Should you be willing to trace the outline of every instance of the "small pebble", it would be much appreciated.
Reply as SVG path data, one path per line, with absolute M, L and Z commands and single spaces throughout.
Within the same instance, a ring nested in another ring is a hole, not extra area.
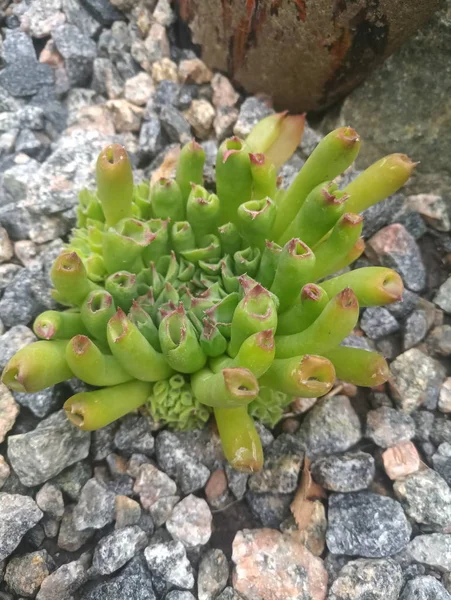
M 62 565 L 55 571 L 49 575 L 42 581 L 36 600 L 64 600 L 76 592 L 86 579 L 86 570 L 82 562 L 77 560 Z
M 34 597 L 45 578 L 54 570 L 55 566 L 53 560 L 46 550 L 40 550 L 35 552 L 12 558 L 9 562 L 6 569 L 4 577 L 6 583 L 11 590 L 19 596 Z
M 77 530 L 82 531 L 88 529 L 100 529 L 114 520 L 115 500 L 115 494 L 107 489 L 94 478 L 91 478 L 84 486 L 81 492 L 79 500 L 74 509 L 73 518 L 74 524 Z
M 442 572 L 451 572 L 451 536 L 447 534 L 436 533 L 427 535 L 420 535 L 414 538 L 409 544 L 407 548 L 407 552 L 415 561 L 429 566 Z
M 415 346 L 424 340 L 428 332 L 429 326 L 427 316 L 424 310 L 415 310 L 407 317 L 404 327 L 403 347 L 405 351 Z
M 24 534 L 41 520 L 43 514 L 31 497 L 15 494 L 11 494 L 0 492 L 0 561 L 9 556 L 19 544 Z
M 394 560 L 388 559 L 359 559 L 348 563 L 341 570 L 337 578 L 333 582 L 328 596 L 328 600 L 380 600 L 398 600 L 399 594 L 403 585 L 403 576 L 401 568 Z
M 374 443 L 383 448 L 386 448 L 395 445 L 400 442 L 409 441 L 415 436 L 415 424 L 412 417 L 397 410 L 385 406 L 368 413 L 367 418 L 366 437 L 370 438 Z
M 8 478 L 10 474 L 10 468 L 8 464 L 2 455 L 0 455 L 0 491 Z
M 370 339 L 376 340 L 382 337 L 395 333 L 399 330 L 399 324 L 386 308 L 382 307 L 369 307 L 371 308 L 366 308 L 361 319 L 360 324 L 362 329 Z
M 162 498 L 176 496 L 177 487 L 174 481 L 162 471 L 158 470 L 153 464 L 142 464 L 139 468 L 137 477 L 133 489 L 135 494 L 139 495 L 141 504 L 145 509 L 150 510 L 155 503 Z
M 395 445 L 387 449 L 382 455 L 383 462 L 385 471 L 390 479 L 395 480 L 401 479 L 409 475 L 418 471 L 420 467 L 420 458 L 417 450 L 413 442 L 407 441 Z
M 451 377 L 448 377 L 443 384 L 440 390 L 439 396 L 438 407 L 439 410 L 444 413 L 451 413 Z
M 359 451 L 353 453 L 349 453 L 321 458 L 312 463 L 310 469 L 314 480 L 326 489 L 337 492 L 352 492 L 366 489 L 370 486 L 375 474 L 375 463 L 372 455 Z
M 51 483 L 47 483 L 36 493 L 36 502 L 40 509 L 49 516 L 55 518 L 61 518 L 64 513 L 64 501 L 62 493 L 60 489 Z
M 115 531 L 100 540 L 95 549 L 93 558 L 92 567 L 95 572 L 101 575 L 106 575 L 115 572 L 130 560 L 141 550 L 145 547 L 148 541 L 147 536 L 138 526 L 130 526 Z
M 189 495 L 176 505 L 170 517 L 166 523 L 167 529 L 174 539 L 183 543 L 184 547 L 191 548 L 206 544 L 210 538 L 212 531 L 212 515 L 206 501 L 193 495 Z
M 2 383 L 0 383 L 0 445 L 5 439 L 7 434 L 13 427 L 19 412 L 19 407 L 9 389 Z
M 433 352 L 441 356 L 451 356 L 451 325 L 444 324 L 446 325 L 441 325 L 433 329 L 427 339 L 427 343 Z
M 58 547 L 69 552 L 75 552 L 81 548 L 94 534 L 94 529 L 85 529 L 82 531 L 76 530 L 73 517 L 74 506 L 71 505 L 66 507 L 64 515 L 60 526 L 57 543 Z
M 183 589 L 192 589 L 194 586 L 194 577 L 192 568 L 186 555 L 186 551 L 184 546 L 181 542 L 175 541 L 152 544 L 146 548 L 144 552 L 148 567 L 154 577 L 160 577 L 165 580 L 170 584 Z
M 403 412 L 411 413 L 422 405 L 427 408 L 432 409 L 436 407 L 438 399 L 440 387 L 445 377 L 445 371 L 442 365 L 437 361 L 429 357 L 416 348 L 412 348 L 396 358 L 391 365 L 392 379 L 390 383 L 396 398 L 397 403 Z
M 395 482 L 394 487 L 394 492 L 402 504 L 408 516 L 417 523 L 427 525 L 431 530 L 439 532 L 451 527 L 451 490 L 445 480 L 437 473 L 429 468 L 412 474 L 401 480 Z
M 444 442 L 438 447 L 437 451 L 433 454 L 432 459 L 432 463 L 434 470 L 438 472 L 448 484 L 451 487 L 451 443 Z
M 135 525 L 139 523 L 141 516 L 141 508 L 138 502 L 126 496 L 117 495 L 115 499 L 115 528 L 120 529 L 131 525 Z
M 451 596 L 439 582 L 438 580 L 430 576 L 424 576 L 415 578 L 407 582 L 398 600 L 451 600 Z
M 434 298 L 434 303 L 444 310 L 447 314 L 451 314 L 451 277 L 449 277 L 440 287 L 437 294 Z
M 362 437 L 360 421 L 349 400 L 346 396 L 337 395 L 320 399 L 307 414 L 297 434 L 306 446 L 309 458 L 313 459 L 320 456 L 346 451 L 358 442 Z
M 202 558 L 199 565 L 197 583 L 199 600 L 214 600 L 218 594 L 222 592 L 226 585 L 229 575 L 229 567 L 227 559 L 222 550 L 216 549 L 211 549 Z
M 155 442 L 152 433 L 151 422 L 149 418 L 144 416 L 131 414 L 126 416 L 122 421 L 120 426 L 114 438 L 114 443 L 117 449 L 124 454 L 129 456 L 134 453 L 141 453 L 149 456 L 153 456 Z

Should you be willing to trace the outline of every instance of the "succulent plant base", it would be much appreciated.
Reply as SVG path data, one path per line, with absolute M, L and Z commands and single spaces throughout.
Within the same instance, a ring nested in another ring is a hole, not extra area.
M 7 364 L 1 380 L 14 391 L 35 392 L 75 376 L 98 390 L 74 394 L 65 404 L 66 415 L 79 429 L 98 429 L 144 405 L 156 423 L 177 430 L 200 428 L 214 415 L 226 458 L 235 469 L 253 473 L 263 466 L 263 450 L 253 419 L 274 427 L 286 407 L 297 397 L 318 398 L 330 391 L 336 378 L 364 386 L 376 386 L 387 380 L 389 373 L 385 360 L 377 353 L 340 346 L 356 325 L 360 307 L 379 306 L 400 300 L 403 290 L 402 280 L 393 270 L 373 266 L 330 277 L 354 262 L 364 250 L 360 212 L 398 190 L 408 178 L 414 165 L 405 155 L 391 155 L 375 163 L 342 190 L 332 181 L 353 163 L 360 146 L 358 134 L 348 126 L 335 130 L 319 143 L 287 191 L 278 188 L 277 171 L 299 145 L 304 126 L 304 116 L 271 115 L 256 125 L 245 141 L 233 136 L 222 143 L 216 162 L 216 194 L 203 186 L 204 149 L 193 140 L 181 149 L 174 179 L 161 178 L 151 186 L 145 182 L 134 185 L 131 165 L 123 147 L 113 144 L 101 151 L 96 167 L 97 191 L 82 191 L 77 209 L 78 223 L 67 246 L 52 265 L 53 297 L 65 310 L 44 312 L 34 322 L 34 331 L 41 340 L 20 350 Z

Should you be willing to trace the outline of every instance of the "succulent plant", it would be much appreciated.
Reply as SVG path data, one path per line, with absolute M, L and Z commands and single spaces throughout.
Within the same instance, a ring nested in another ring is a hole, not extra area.
M 20 350 L 7 364 L 1 379 L 13 390 L 32 393 L 75 376 L 97 389 L 75 394 L 64 404 L 68 418 L 78 427 L 93 431 L 144 405 L 157 423 L 177 429 L 200 427 L 214 414 L 226 457 L 235 468 L 252 472 L 262 467 L 263 454 L 253 417 L 273 426 L 295 397 L 320 397 L 329 391 L 337 378 L 367 387 L 382 384 L 390 374 L 385 360 L 376 353 L 339 345 L 358 323 L 359 307 L 384 305 L 401 299 L 403 287 L 400 275 L 384 267 L 346 268 L 364 252 L 360 212 L 401 188 L 415 165 L 404 155 L 394 154 L 377 161 L 341 191 L 333 180 L 352 164 L 361 146 L 357 133 L 350 127 L 337 128 L 320 142 L 286 191 L 278 188 L 278 169 L 294 152 L 303 133 L 304 117 L 279 114 L 268 117 L 256 125 L 245 141 L 233 136 L 221 143 L 216 160 L 216 193 L 203 187 L 204 149 L 193 140 L 181 149 L 174 179 L 160 178 L 151 185 L 145 182 L 134 185 L 131 165 L 124 147 L 114 144 L 101 151 L 96 165 L 97 192 L 81 191 L 77 210 L 78 226 L 51 269 L 54 299 L 67 309 L 41 313 L 33 327 L 40 340 Z

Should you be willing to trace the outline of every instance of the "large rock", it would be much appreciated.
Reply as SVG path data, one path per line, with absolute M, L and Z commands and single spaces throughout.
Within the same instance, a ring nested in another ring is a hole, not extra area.
M 194 42 L 201 45 L 203 60 L 210 66 L 226 73 L 250 92 L 264 92 L 273 95 L 276 103 L 295 112 L 322 108 L 336 101 L 363 80 L 371 69 L 378 65 L 407 39 L 440 5 L 437 0 L 390 0 L 350 2 L 331 2 L 327 0 L 285 2 L 268 0 L 247 2 L 231 0 L 225 4 L 206 0 L 192 0 L 180 3 L 180 16 L 191 24 Z M 431 78 L 436 73 L 432 59 L 430 65 Z M 378 114 L 380 106 L 375 104 L 374 115 Z M 420 53 L 417 60 L 423 60 Z
M 302 545 L 289 536 L 272 529 L 240 530 L 234 538 L 232 559 L 235 564 L 233 579 L 233 588 L 247 600 L 282 600 L 290 598 L 308 598 L 312 600 L 325 600 L 327 588 L 327 573 L 321 560 L 313 555 Z
M 410 540 L 411 527 L 407 520 L 400 504 L 391 498 L 368 492 L 359 492 L 346 494 L 333 494 L 329 499 L 329 520 L 326 540 L 329 550 L 335 554 L 343 554 L 351 556 L 362 556 L 370 558 L 386 557 L 395 554 L 404 548 Z
M 45 482 L 69 466 L 85 458 L 89 454 L 90 440 L 90 433 L 82 431 L 72 425 L 65 416 L 65 412 L 61 411 L 52 415 L 40 423 L 34 431 L 8 437 L 8 460 L 22 483 L 27 486 L 34 486 Z
M 359 165 L 366 166 L 383 155 L 394 152 L 406 153 L 420 163 L 417 168 L 420 174 L 443 172 L 451 176 L 451 165 L 449 159 L 451 144 L 449 133 L 451 126 L 451 64 L 449 57 L 451 42 L 451 2 L 447 0 L 444 10 L 438 14 L 363 84 L 345 99 L 337 124 L 352 124 L 359 132 L 365 141 L 358 159 Z M 438 185 L 447 189 L 447 180 L 440 175 L 436 180 Z M 426 183 L 424 192 L 429 187 Z

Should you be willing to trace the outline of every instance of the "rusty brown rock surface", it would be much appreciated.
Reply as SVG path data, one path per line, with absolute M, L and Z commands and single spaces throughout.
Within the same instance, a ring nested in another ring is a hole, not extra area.
M 272 95 L 276 106 L 294 111 L 318 110 L 331 105 L 361 82 L 371 70 L 379 65 L 408 39 L 440 7 L 440 0 L 310 0 L 223 0 L 214 3 L 209 0 L 176 0 L 181 17 L 190 24 L 194 42 L 201 46 L 202 58 L 209 66 L 225 72 L 249 92 L 264 92 Z
M 311 600 L 324 600 L 327 592 L 327 573 L 321 560 L 313 555 L 302 545 L 289 536 L 272 529 L 240 530 L 234 539 L 232 560 L 235 564 L 233 576 L 233 587 L 246 600 L 285 600 L 289 598 L 311 598 Z

